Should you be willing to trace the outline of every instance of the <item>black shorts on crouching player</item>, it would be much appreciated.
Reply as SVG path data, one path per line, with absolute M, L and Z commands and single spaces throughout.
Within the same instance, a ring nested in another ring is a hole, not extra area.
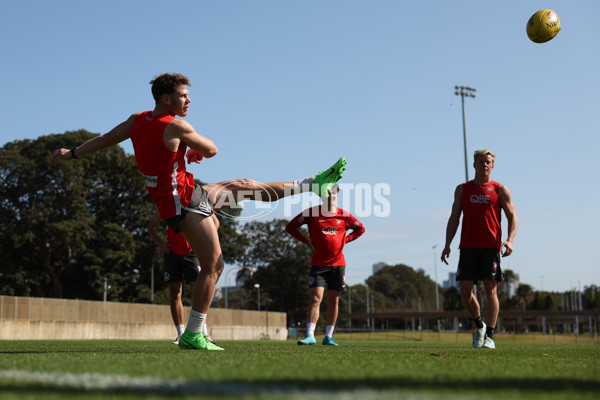
M 318 287 L 326 287 L 331 290 L 341 291 L 345 285 L 345 266 L 326 267 L 318 266 L 311 266 L 309 277 L 309 288 Z
M 171 253 L 167 253 L 164 258 L 163 267 L 164 283 L 185 282 L 189 284 L 196 281 L 199 273 L 199 262 L 196 256 L 192 253 L 186 255 L 182 255 Z

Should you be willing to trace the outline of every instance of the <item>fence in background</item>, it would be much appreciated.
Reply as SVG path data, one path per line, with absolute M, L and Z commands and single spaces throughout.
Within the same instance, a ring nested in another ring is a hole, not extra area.
M 176 336 L 169 305 L 142 304 L 26 297 L 0 296 L 0 340 L 59 339 L 101 339 L 172 340 Z M 217 340 L 255 340 L 259 339 L 278 340 L 285 340 L 288 336 L 285 313 L 224 309 L 211 309 L 208 314 L 207 323 L 210 335 Z M 189 315 L 189 306 L 184 311 Z

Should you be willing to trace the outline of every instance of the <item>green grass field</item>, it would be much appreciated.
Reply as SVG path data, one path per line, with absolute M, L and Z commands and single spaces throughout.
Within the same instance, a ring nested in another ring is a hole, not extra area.
M 523 343 L 505 339 L 497 340 L 497 350 L 471 349 L 468 334 L 465 342 L 422 340 L 418 338 L 390 341 L 347 340 L 343 335 L 336 335 L 340 347 L 297 346 L 295 342 L 249 341 L 219 342 L 227 351 L 219 352 L 183 351 L 167 342 L 143 341 L 0 341 L 0 399 L 63 399 L 67 398 L 106 399 L 157 399 L 190 398 L 217 399 L 237 398 L 250 399 L 298 399 L 317 398 L 340 399 L 516 399 L 597 399 L 600 392 L 600 344 L 591 340 L 574 343 Z

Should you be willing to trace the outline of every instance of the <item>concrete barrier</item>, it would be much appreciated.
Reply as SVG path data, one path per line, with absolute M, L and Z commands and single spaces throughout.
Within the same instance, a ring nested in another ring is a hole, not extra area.
M 0 296 L 0 340 L 89 339 L 172 340 L 175 336 L 175 330 L 168 305 L 141 304 L 27 297 Z M 207 319 L 209 334 L 216 340 L 287 340 L 286 313 L 223 309 L 214 308 L 209 311 Z M 185 313 L 189 316 L 189 307 L 185 307 Z

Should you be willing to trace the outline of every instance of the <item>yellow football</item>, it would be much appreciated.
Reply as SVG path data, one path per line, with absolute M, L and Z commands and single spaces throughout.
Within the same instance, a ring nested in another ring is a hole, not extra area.
M 558 16 L 554 11 L 548 9 L 544 9 L 538 11 L 531 16 L 527 23 L 526 30 L 528 36 L 530 40 L 536 43 L 544 43 L 554 38 L 559 32 L 561 28 L 560 20 Z

